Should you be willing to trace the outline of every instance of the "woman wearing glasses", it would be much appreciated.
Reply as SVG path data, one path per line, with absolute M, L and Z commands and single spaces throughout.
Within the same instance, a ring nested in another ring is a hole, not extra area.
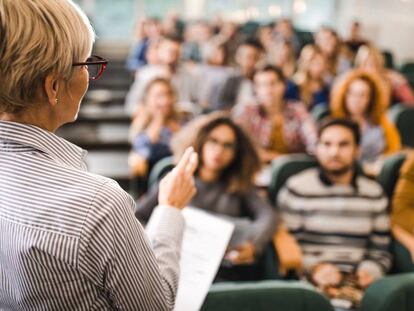
M 169 310 L 173 308 L 178 279 L 179 255 L 184 223 L 180 210 L 184 207 L 195 191 L 192 174 L 197 164 L 197 156 L 191 149 L 187 150 L 177 167 L 161 183 L 159 206 L 156 210 L 159 221 L 153 236 L 146 237 L 143 228 L 133 215 L 134 201 L 114 181 L 87 172 L 84 161 L 85 153 L 82 149 L 53 134 L 62 125 L 75 120 L 89 81 L 98 79 L 108 62 L 97 56 L 89 57 L 94 39 L 94 33 L 87 18 L 71 0 L 0 0 L 0 198 L 0 310 Z
M 197 193 L 190 202 L 190 205 L 229 219 L 237 225 L 224 261 L 217 278 L 221 280 L 237 280 L 260 279 L 260 272 L 255 265 L 262 252 L 274 233 L 276 221 L 271 206 L 259 196 L 253 185 L 253 179 L 255 174 L 260 167 L 260 159 L 250 139 L 238 125 L 223 113 L 214 113 L 192 121 L 178 133 L 171 143 L 175 156 L 179 157 L 188 145 L 193 146 L 195 151 L 201 156 L 196 172 L 195 182 Z M 136 217 L 146 223 L 158 202 L 158 191 L 155 187 L 151 193 L 137 203 Z

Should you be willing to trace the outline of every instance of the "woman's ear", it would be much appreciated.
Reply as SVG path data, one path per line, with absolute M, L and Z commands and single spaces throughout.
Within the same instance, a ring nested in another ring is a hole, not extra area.
M 44 87 L 48 99 L 48 103 L 53 106 L 55 106 L 58 102 L 58 95 L 59 87 L 60 83 L 56 76 L 52 74 L 48 74 L 45 80 Z

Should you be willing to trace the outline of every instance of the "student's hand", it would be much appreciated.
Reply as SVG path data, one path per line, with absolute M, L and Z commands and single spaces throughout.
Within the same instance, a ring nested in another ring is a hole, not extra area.
M 228 251 L 225 256 L 225 259 L 229 261 L 233 264 L 235 265 L 252 264 L 254 263 L 256 250 L 254 245 L 250 242 L 247 242 L 239 246 L 234 249 Z
M 191 146 L 186 150 L 180 161 L 174 169 L 162 179 L 160 183 L 158 200 L 160 205 L 166 205 L 175 207 L 182 210 L 189 202 L 196 192 L 193 175 L 196 169 L 198 162 L 198 157 Z
M 279 156 L 280 154 L 274 151 L 271 151 L 263 148 L 259 148 L 258 152 L 260 158 L 263 163 L 267 164 L 271 162 Z
M 357 277 L 359 286 L 364 289 L 368 287 L 372 284 L 375 279 L 374 278 L 368 271 L 361 269 L 357 271 Z
M 160 114 L 156 114 L 156 115 L 149 125 L 146 132 L 151 142 L 154 143 L 158 141 L 163 126 L 165 122 L 164 117 L 159 115 Z
M 329 264 L 324 263 L 316 266 L 312 274 L 312 278 L 315 283 L 319 286 L 323 287 L 330 286 L 334 286 L 338 285 L 341 281 L 342 279 L 342 275 L 341 273 L 335 265 Z

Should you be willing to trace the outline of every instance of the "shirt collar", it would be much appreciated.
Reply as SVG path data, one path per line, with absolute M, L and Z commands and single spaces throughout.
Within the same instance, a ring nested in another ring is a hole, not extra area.
M 322 183 L 326 186 L 333 186 L 335 185 L 329 178 L 326 174 L 324 170 L 319 166 L 319 177 Z M 357 190 L 357 179 L 360 174 L 361 176 L 361 173 L 356 164 L 354 167 L 354 171 L 351 182 L 351 186 L 356 190 Z
M 56 161 L 64 165 L 79 169 L 86 170 L 86 166 L 84 160 L 87 152 L 81 148 L 54 134 L 37 126 L 7 121 L 0 121 L 0 141 L 3 145 L 0 145 L 0 150 L 6 148 L 7 143 L 15 144 L 19 146 L 26 146 L 42 152 L 48 155 Z

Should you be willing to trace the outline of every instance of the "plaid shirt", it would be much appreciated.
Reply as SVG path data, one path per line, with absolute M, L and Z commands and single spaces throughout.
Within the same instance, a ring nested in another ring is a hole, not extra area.
M 235 118 L 238 122 L 258 143 L 260 147 L 283 153 L 307 152 L 312 153 L 315 147 L 317 140 L 317 133 L 316 126 L 311 116 L 307 111 L 303 104 L 299 102 L 289 101 L 285 103 L 283 114 L 283 122 L 281 126 L 276 126 L 266 113 L 263 107 L 258 104 L 254 104 L 246 105 Z

